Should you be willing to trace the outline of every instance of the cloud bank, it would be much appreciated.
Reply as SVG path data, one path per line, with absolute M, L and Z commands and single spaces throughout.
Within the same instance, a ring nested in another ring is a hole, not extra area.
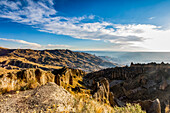
M 147 48 L 152 50 L 152 49 L 156 50 L 165 49 L 165 46 L 169 47 L 167 41 L 169 41 L 170 31 L 169 29 L 165 30 L 164 30 L 160 28 L 162 27 L 148 24 L 125 24 L 127 25 L 116 24 L 104 21 L 96 21 L 91 22 L 90 20 L 94 20 L 96 16 L 92 15 L 79 17 L 66 17 L 60 16 L 58 15 L 58 11 L 54 8 L 54 4 L 53 0 L 37 0 L 35 1 L 31 0 L 27 0 L 19 1 L 21 0 L 16 0 L 16 2 L 7 0 L 1 0 L 0 3 L 0 16 L 2 18 L 6 18 L 10 19 L 14 22 L 20 23 L 23 24 L 30 25 L 35 28 L 36 28 L 41 32 L 46 32 L 55 34 L 66 35 L 70 36 L 74 38 L 83 39 L 98 40 L 102 40 L 106 42 L 110 42 L 114 44 L 116 49 L 116 47 L 118 47 L 117 49 L 123 48 L 127 50 L 132 48 L 141 49 Z M 21 42 L 29 45 L 29 42 L 28 42 L 16 40 L 15 41 L 20 43 Z M 160 43 L 164 43 L 164 46 L 160 47 L 158 47 L 159 42 Z M 30 43 L 33 45 L 37 47 L 41 45 L 34 43 Z M 53 47 L 56 45 L 46 45 L 49 47 Z M 87 22 L 83 22 L 85 19 Z M 149 18 L 152 19 L 154 18 Z
M 28 42 L 23 40 L 10 39 L 4 38 L 0 38 L 0 40 L 4 41 L 8 41 L 18 43 L 20 43 L 26 45 L 22 47 L 24 48 L 25 46 L 26 48 L 39 49 L 52 49 L 65 48 L 69 48 L 72 46 L 64 45 L 54 45 L 50 44 L 46 45 L 41 45 L 37 43 Z

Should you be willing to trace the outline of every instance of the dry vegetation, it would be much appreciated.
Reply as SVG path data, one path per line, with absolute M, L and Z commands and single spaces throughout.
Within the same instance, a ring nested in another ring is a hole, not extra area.
M 79 113 L 146 113 L 145 111 L 141 110 L 141 106 L 138 104 L 127 104 L 126 107 L 120 107 L 114 106 L 116 107 L 111 107 L 111 106 L 105 103 L 102 103 L 98 102 L 91 98 L 90 97 L 89 95 L 80 93 L 78 93 L 74 95 L 75 98 L 74 103 L 74 107 L 73 105 L 74 112 Z M 60 106 L 54 104 L 53 106 L 49 106 L 50 109 L 47 110 L 51 113 L 55 113 L 56 112 L 56 108 Z M 65 110 L 63 112 L 69 113 L 69 111 Z M 36 111 L 35 113 L 37 113 Z

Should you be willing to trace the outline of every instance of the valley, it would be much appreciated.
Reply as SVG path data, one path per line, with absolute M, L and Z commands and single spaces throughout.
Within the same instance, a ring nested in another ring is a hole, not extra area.
M 13 50 L 1 48 L 2 52 L 0 58 L 0 91 L 1 95 L 0 97 L 2 101 L 0 103 L 1 108 L 1 112 L 7 112 L 9 109 L 9 113 L 25 111 L 26 110 L 30 112 L 36 111 L 37 112 L 43 112 L 51 110 L 54 112 L 68 111 L 69 112 L 97 112 L 98 110 L 102 113 L 103 112 L 117 112 L 122 109 L 124 113 L 131 112 L 131 109 L 135 110 L 135 112 L 160 113 L 169 113 L 169 103 L 170 79 L 169 75 L 170 71 L 170 64 L 161 63 L 135 64 L 131 63 L 131 66 L 125 66 L 119 67 L 108 61 L 103 60 L 95 56 L 89 54 L 76 52 L 76 53 L 69 50 L 27 50 L 21 49 Z M 61 95 L 68 99 L 61 101 L 60 98 Z M 81 69 L 75 64 L 82 63 Z M 58 58 L 66 59 L 62 61 L 55 60 Z M 65 65 L 71 60 L 72 65 Z M 51 95 L 50 98 L 47 98 L 46 94 Z M 97 109 L 97 106 L 100 106 L 100 109 Z M 17 106 L 25 106 L 22 108 Z M 88 62 L 88 67 L 85 66 Z M 59 96 L 52 96 L 57 94 Z M 56 91 L 52 90 L 56 88 Z M 60 95 L 60 91 L 63 92 Z M 93 105 L 93 108 L 89 107 Z M 10 102 L 11 99 L 14 100 Z

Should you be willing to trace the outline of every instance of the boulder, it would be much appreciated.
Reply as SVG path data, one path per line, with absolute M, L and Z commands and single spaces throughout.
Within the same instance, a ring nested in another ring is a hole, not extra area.
M 161 107 L 159 99 L 155 99 L 154 101 L 148 100 L 140 101 L 136 102 L 139 103 L 141 106 L 144 111 L 145 109 L 147 113 L 161 113 Z
M 116 97 L 115 100 L 116 104 L 120 107 L 124 107 L 126 104 L 118 99 Z
M 9 97 L 7 96 L 0 96 L 0 99 L 3 100 L 7 100 L 5 101 L 1 101 L 0 103 L 1 108 L 0 111 L 2 113 L 35 113 L 33 112 L 40 113 L 49 113 L 54 112 L 52 113 L 70 112 L 75 112 L 75 107 L 74 109 L 75 101 L 76 99 L 66 90 L 62 87 L 57 85 L 57 84 L 50 82 L 46 84 L 34 89 L 25 91 L 22 91 L 17 94 L 13 94 L 13 95 Z
M 159 99 L 155 99 L 150 107 L 149 112 L 150 113 L 161 113 L 161 107 Z

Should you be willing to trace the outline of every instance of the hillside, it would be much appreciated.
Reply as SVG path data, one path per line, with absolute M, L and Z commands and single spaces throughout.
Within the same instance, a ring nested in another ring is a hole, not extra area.
M 81 69 L 88 72 L 92 71 L 96 71 L 107 67 L 114 67 L 118 64 L 116 64 L 103 60 L 100 58 L 96 56 L 86 53 L 79 52 L 75 52 L 68 50 L 40 50 L 22 49 L 1 49 L 0 47 L 0 56 L 12 57 L 19 58 L 24 58 L 29 61 L 32 62 L 44 65 L 58 66 L 63 67 L 63 66 L 72 68 Z

